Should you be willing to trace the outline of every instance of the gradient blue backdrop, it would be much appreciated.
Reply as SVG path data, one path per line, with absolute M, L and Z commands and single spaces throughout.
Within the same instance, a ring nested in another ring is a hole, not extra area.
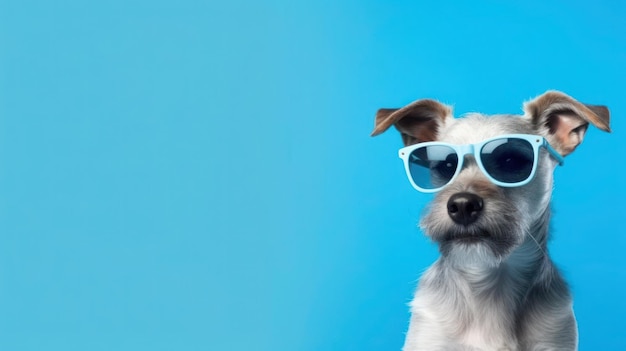
M 417 98 L 431 97 L 454 105 L 457 112 L 520 113 L 522 102 L 549 89 L 560 89 L 585 102 L 608 105 L 613 113 L 612 135 L 591 129 L 583 146 L 556 173 L 552 252 L 573 287 L 583 350 L 626 350 L 622 319 L 626 312 L 626 236 L 624 232 L 626 105 L 626 5 L 613 1 L 528 1 L 506 4 L 496 1 L 391 2 L 387 1 L 85 1 L 1 0 L 0 5 L 0 350 L 400 350 L 408 320 L 407 305 L 419 274 L 438 256 L 436 250 L 414 226 L 428 197 L 413 191 L 395 154 L 401 140 L 395 131 L 373 139 L 369 137 L 376 108 L 402 106 Z

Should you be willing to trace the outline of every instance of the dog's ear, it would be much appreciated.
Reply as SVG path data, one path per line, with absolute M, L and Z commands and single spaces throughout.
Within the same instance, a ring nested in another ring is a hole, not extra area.
M 556 91 L 549 91 L 524 104 L 525 116 L 531 120 L 539 132 L 543 134 L 553 147 L 560 153 L 565 156 L 573 152 L 578 145 L 582 142 L 588 127 L 589 123 L 604 131 L 610 132 L 609 122 L 610 118 L 610 113 L 606 106 L 582 104 L 569 96 L 563 93 Z
M 375 120 L 375 127 L 371 135 L 374 136 L 381 134 L 394 124 L 401 134 L 405 146 L 423 142 L 436 140 L 439 127 L 443 123 L 446 118 L 452 118 L 452 111 L 450 107 L 433 100 L 427 99 L 423 99 L 414 102 L 400 109 L 394 109 L 382 108 L 378 110 Z

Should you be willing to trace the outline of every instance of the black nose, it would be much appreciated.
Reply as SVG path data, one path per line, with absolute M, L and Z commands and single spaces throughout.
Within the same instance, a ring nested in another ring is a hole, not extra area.
M 477 220 L 483 208 L 483 199 L 480 197 L 474 194 L 466 192 L 461 192 L 451 196 L 447 204 L 448 213 L 451 219 L 458 224 L 469 225 Z

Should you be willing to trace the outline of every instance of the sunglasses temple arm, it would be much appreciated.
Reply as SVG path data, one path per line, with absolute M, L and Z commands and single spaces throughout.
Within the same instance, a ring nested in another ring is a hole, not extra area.
M 543 142 L 544 147 L 548 150 L 548 151 L 558 162 L 561 167 L 564 163 L 564 158 L 548 143 L 546 139 L 544 139 Z

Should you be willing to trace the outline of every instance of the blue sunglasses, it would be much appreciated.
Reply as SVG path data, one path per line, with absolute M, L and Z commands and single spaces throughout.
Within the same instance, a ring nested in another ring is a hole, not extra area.
M 403 160 L 408 178 L 414 188 L 419 191 L 428 193 L 437 192 L 453 181 L 461 171 L 465 155 L 473 155 L 478 166 L 488 179 L 496 185 L 504 187 L 515 187 L 522 186 L 530 182 L 534 177 L 538 163 L 539 148 L 543 147 L 562 165 L 564 161 L 563 157 L 551 147 L 545 138 L 536 135 L 518 134 L 512 134 L 490 138 L 478 143 L 463 145 L 456 145 L 440 142 L 428 142 L 411 145 L 399 150 L 399 157 Z

